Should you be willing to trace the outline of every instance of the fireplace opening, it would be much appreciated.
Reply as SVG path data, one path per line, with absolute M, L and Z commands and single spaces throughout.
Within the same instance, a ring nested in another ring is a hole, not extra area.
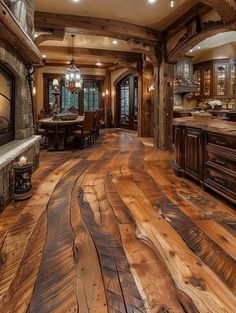
M 5 144 L 13 140 L 15 136 L 15 122 L 14 115 L 15 99 L 14 95 L 15 91 L 15 79 L 12 73 L 2 64 L 0 64 L 0 146 Z

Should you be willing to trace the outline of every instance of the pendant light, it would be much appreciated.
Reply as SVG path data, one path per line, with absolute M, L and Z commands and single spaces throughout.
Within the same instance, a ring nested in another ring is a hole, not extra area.
M 65 74 L 65 85 L 68 90 L 72 93 L 74 93 L 74 94 L 79 92 L 82 90 L 83 80 L 81 77 L 81 73 L 79 69 L 76 67 L 75 62 L 73 58 L 74 52 L 74 36 L 76 35 L 71 35 L 72 41 L 72 57 L 71 61 L 70 66 L 67 70 Z

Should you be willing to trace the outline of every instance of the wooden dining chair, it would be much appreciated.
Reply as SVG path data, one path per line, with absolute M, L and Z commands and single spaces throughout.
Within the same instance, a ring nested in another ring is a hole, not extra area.
M 100 130 L 101 116 L 101 110 L 97 110 L 96 112 L 94 124 L 93 135 L 93 140 L 95 141 L 99 138 L 100 134 Z
M 83 149 L 85 141 L 87 140 L 91 145 L 92 141 L 92 138 L 94 126 L 95 116 L 95 112 L 85 112 L 85 115 L 84 120 L 81 126 L 77 130 L 73 130 L 70 135 L 79 140 L 80 144 L 80 148 Z

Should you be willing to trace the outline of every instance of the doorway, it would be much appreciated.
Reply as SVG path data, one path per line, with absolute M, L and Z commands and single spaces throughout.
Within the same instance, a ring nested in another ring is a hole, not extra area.
M 117 99 L 116 122 L 117 127 L 133 130 L 138 130 L 138 78 L 133 75 L 128 75 L 117 83 L 116 89 Z

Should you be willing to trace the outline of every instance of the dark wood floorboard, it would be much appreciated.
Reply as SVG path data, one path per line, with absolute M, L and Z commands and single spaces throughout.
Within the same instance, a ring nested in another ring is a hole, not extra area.
M 155 151 L 150 140 L 138 138 L 134 132 L 119 130 L 103 131 L 98 143 L 85 149 L 51 153 L 44 150 L 41 153 L 39 166 L 33 175 L 34 192 L 32 198 L 25 201 L 10 203 L 0 215 L 0 313 L 183 313 L 234 313 L 236 306 L 236 215 L 233 205 L 224 201 L 212 193 L 207 193 L 191 180 L 178 178 L 174 175 L 171 165 L 173 155 L 169 152 Z

